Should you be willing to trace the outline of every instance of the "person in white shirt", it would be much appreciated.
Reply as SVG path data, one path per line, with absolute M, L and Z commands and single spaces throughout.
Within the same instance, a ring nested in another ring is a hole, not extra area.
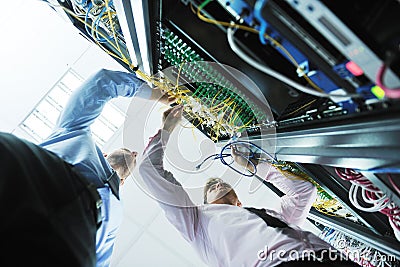
M 143 158 L 139 166 L 139 171 L 148 189 L 157 200 L 169 221 L 195 249 L 203 261 L 210 266 L 309 266 L 358 266 L 314 234 L 303 230 L 299 227 L 306 219 L 307 215 L 316 196 L 316 189 L 311 183 L 297 179 L 288 179 L 268 163 L 260 163 L 257 167 L 257 174 L 273 184 L 285 194 L 281 199 L 281 212 L 266 209 L 244 208 L 233 188 L 227 183 L 218 178 L 209 179 L 204 189 L 204 205 L 197 206 L 192 201 L 187 193 L 171 172 L 164 170 L 163 164 L 164 152 L 171 133 L 182 118 L 182 106 L 175 106 L 164 113 L 163 126 L 150 141 L 144 153 Z M 237 160 L 236 155 L 232 156 Z

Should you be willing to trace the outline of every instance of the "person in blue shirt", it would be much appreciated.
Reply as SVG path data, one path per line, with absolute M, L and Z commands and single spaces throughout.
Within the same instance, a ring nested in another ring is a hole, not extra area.
M 92 267 L 96 265 L 95 242 L 98 213 L 97 205 L 101 200 L 95 187 L 73 170 L 72 166 L 53 153 L 42 148 L 38 145 L 17 137 L 13 134 L 0 132 L 0 209 L 2 214 L 0 222 L 1 249 L 0 266 L 60 266 L 64 267 L 77 266 Z
M 122 97 L 138 97 L 161 102 L 169 105 L 173 100 L 159 90 L 150 88 L 146 83 L 130 73 L 102 69 L 85 81 L 83 85 L 72 94 L 66 106 L 60 115 L 53 132 L 40 146 L 54 153 L 67 162 L 73 165 L 75 170 L 91 183 L 95 185 L 102 201 L 101 212 L 101 223 L 96 236 L 96 252 L 97 262 L 96 266 L 100 267 L 109 266 L 117 232 L 122 219 L 122 209 L 119 197 L 119 186 L 130 174 L 136 164 L 137 152 L 124 148 L 117 150 L 105 156 L 92 137 L 90 127 L 102 111 L 106 103 L 113 98 Z

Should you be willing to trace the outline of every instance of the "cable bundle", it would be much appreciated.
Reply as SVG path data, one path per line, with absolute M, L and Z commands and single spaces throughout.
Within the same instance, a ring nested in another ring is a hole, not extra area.
M 360 173 L 352 169 L 335 168 L 335 171 L 338 176 L 344 180 L 352 182 L 349 192 L 349 200 L 354 206 L 360 210 L 367 212 L 380 212 L 384 214 L 389 218 L 389 222 L 394 231 L 396 237 L 400 242 L 400 208 L 392 201 L 378 188 L 370 181 Z M 357 198 L 359 192 L 364 202 L 370 206 L 366 207 L 360 204 Z M 397 187 L 394 183 L 390 175 L 388 175 L 390 181 L 397 191 L 399 191 Z
M 204 159 L 201 163 L 196 166 L 196 169 L 200 169 L 200 168 L 207 160 L 211 159 L 213 160 L 220 159 L 222 164 L 227 166 L 233 170 L 241 175 L 248 177 L 253 177 L 257 172 L 257 164 L 263 162 L 268 162 L 273 165 L 278 162 L 275 157 L 268 152 L 252 142 L 235 140 L 230 142 L 224 146 L 219 154 L 215 154 L 211 155 Z M 246 168 L 246 171 L 242 171 L 232 166 L 234 162 L 232 155 L 230 151 L 232 147 L 235 147 L 238 158 L 239 156 L 244 163 L 244 164 L 252 167 L 252 171 Z M 230 158 L 230 160 L 225 160 L 225 158 Z
M 314 201 L 313 206 L 316 210 L 329 216 L 334 216 L 349 219 L 353 221 L 357 221 L 357 218 L 351 214 L 348 210 L 343 207 L 339 201 L 331 196 L 316 182 L 312 178 L 297 167 L 295 163 L 278 160 L 272 155 L 252 142 L 235 140 L 228 143 L 222 148 L 219 154 L 214 154 L 207 157 L 199 164 L 195 167 L 198 171 L 204 163 L 210 159 L 215 160 L 219 159 L 223 165 L 225 165 L 241 175 L 248 177 L 253 177 L 257 172 L 257 165 L 263 162 L 267 162 L 280 171 L 286 178 L 304 180 L 313 184 L 317 189 L 317 199 Z M 230 149 L 235 146 L 237 155 L 245 165 L 249 166 L 251 170 L 247 169 L 243 171 L 233 166 L 234 161 Z
M 221 72 L 221 68 L 236 74 L 237 71 L 228 66 L 208 62 L 184 40 L 166 26 L 162 26 L 160 30 L 161 41 L 160 42 L 160 49 L 162 61 L 173 67 L 160 72 L 160 76 L 172 76 L 171 73 L 177 76 L 176 81 L 169 81 L 169 86 L 156 85 L 175 97 L 177 103 L 184 106 L 185 116 L 199 128 L 200 127 L 207 132 L 212 141 L 218 141 L 220 137 L 224 138 L 228 138 L 249 128 L 255 128 L 261 126 L 268 121 L 268 117 L 264 109 L 256 105 L 234 84 L 229 76 L 223 75 L 224 71 Z M 247 79 L 245 77 L 235 77 L 239 80 Z M 182 87 L 185 92 L 179 93 Z M 191 90 L 186 89 L 191 86 Z
M 211 133 L 210 138 L 214 141 L 218 141 L 220 136 L 230 136 L 235 133 L 244 131 L 248 127 L 252 128 L 261 126 L 258 124 L 253 124 L 259 119 L 264 122 L 265 115 L 262 109 L 257 109 L 254 105 L 250 106 L 243 102 L 245 99 L 232 93 L 230 89 L 233 85 L 227 84 L 225 89 L 223 86 L 212 85 L 204 82 L 198 82 L 196 91 L 193 93 L 184 86 L 179 85 L 179 81 L 183 74 L 190 78 L 194 75 L 204 74 L 210 77 L 210 83 L 215 83 L 224 79 L 210 66 L 203 62 L 198 62 L 202 59 L 189 47 L 185 45 L 186 53 L 182 53 L 183 58 L 169 58 L 171 64 L 177 68 L 178 76 L 176 83 L 164 77 L 159 77 L 159 74 L 155 75 L 149 75 L 145 73 L 132 63 L 132 60 L 125 46 L 121 30 L 112 0 L 97 1 L 75 0 L 71 2 L 72 6 L 72 10 L 64 6 L 59 6 L 68 14 L 72 16 L 78 21 L 83 24 L 88 35 L 92 37 L 95 43 L 108 54 L 128 65 L 131 70 L 135 72 L 137 76 L 157 87 L 171 96 L 175 97 L 177 104 L 183 104 L 185 113 L 196 125 L 190 128 L 201 127 L 207 127 Z M 229 96 L 220 92 L 230 92 Z M 207 95 L 202 95 L 202 92 L 207 92 Z M 213 86 L 215 90 L 208 90 Z M 170 45 L 176 45 L 174 42 Z
M 329 227 L 325 227 L 320 234 L 319 237 L 331 245 L 336 249 L 340 251 L 346 255 L 349 259 L 363 266 L 370 267 L 392 267 L 399 266 L 399 262 L 394 256 L 390 256 L 379 251 L 357 240 Z
M 321 189 L 317 187 L 318 191 L 317 194 L 317 198 L 314 202 L 312 206 L 318 211 L 326 215 L 331 216 L 345 218 L 351 220 L 355 222 L 358 222 L 357 218 L 351 214 L 348 210 L 344 208 L 338 200 L 331 197 L 331 196 Z

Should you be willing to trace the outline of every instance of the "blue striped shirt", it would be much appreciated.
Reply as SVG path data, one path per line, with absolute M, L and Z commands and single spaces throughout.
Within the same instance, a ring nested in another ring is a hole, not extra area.
M 90 128 L 94 121 L 101 113 L 106 103 L 112 99 L 119 96 L 126 97 L 138 96 L 144 98 L 149 98 L 151 93 L 151 88 L 145 83 L 133 74 L 122 72 L 102 69 L 93 75 L 88 79 L 71 95 L 66 106 L 61 113 L 59 117 L 53 132 L 40 146 L 53 152 L 75 167 L 88 181 L 97 184 L 111 175 L 112 169 L 93 139 Z M 103 201 L 102 212 L 102 224 L 97 232 L 96 242 L 97 267 L 109 266 L 117 231 L 122 220 L 122 203 L 112 193 L 107 184 L 103 187 L 97 189 Z

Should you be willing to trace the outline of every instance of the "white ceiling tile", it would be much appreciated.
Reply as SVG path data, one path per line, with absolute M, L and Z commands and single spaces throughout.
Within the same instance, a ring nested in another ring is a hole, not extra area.
M 143 226 L 149 225 L 156 217 L 161 211 L 161 210 L 156 201 L 147 195 L 135 182 L 131 177 L 125 183 L 121 189 L 121 199 L 123 203 L 124 216 L 128 216 L 131 220 Z
M 101 48 L 96 45 L 91 45 L 84 54 L 75 61 L 72 66 L 82 77 L 87 78 L 98 70 L 102 68 L 110 69 L 113 70 L 128 71 L 112 57 L 107 54 Z M 83 38 L 81 35 L 76 38 Z
M 138 225 L 132 221 L 129 217 L 125 216 L 119 229 L 115 243 L 112 257 L 111 261 L 111 265 L 114 266 L 125 256 L 130 249 L 140 237 L 143 232 L 142 226 Z
M 173 253 L 151 236 L 147 234 L 143 234 L 135 243 L 126 254 L 117 264 L 111 267 L 121 267 L 144 266 L 158 266 L 169 267 L 167 266 L 176 267 L 185 267 L 190 266 L 186 260 L 182 258 L 178 255 Z
M 24 139 L 30 142 L 35 143 L 36 143 L 36 140 L 30 135 L 25 131 L 23 129 L 19 128 L 17 128 L 13 133 L 13 134 L 22 139 Z
M 90 45 L 88 41 L 84 40 L 73 26 L 65 21 L 43 1 L 24 1 L 22 5 L 16 5 L 11 2 L 6 3 L 5 9 L 9 11 L 4 14 L 18 14 L 18 16 L 9 16 L 3 25 L 13 25 L 2 28 L 3 36 L 7 36 L 7 41 L 1 42 L 0 67 L 1 78 L 0 83 L 0 115 L 0 131 L 12 131 L 34 107 L 39 100 L 50 90 L 57 81 L 84 52 Z
M 190 245 L 172 225 L 166 218 L 164 214 L 160 214 L 147 229 L 148 233 L 155 239 L 156 239 L 158 243 L 162 243 L 175 253 L 181 257 L 184 258 L 194 266 L 200 267 L 201 266 L 206 266 L 199 257 L 195 251 Z

